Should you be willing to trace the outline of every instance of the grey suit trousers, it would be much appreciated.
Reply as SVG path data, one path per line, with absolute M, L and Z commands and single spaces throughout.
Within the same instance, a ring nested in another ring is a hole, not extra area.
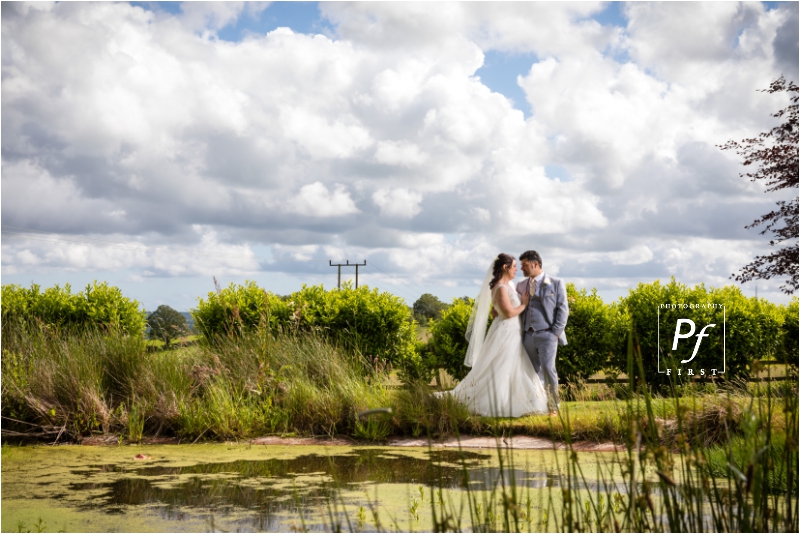
M 558 337 L 550 331 L 546 330 L 537 332 L 525 331 L 523 335 L 523 344 L 536 372 L 543 381 L 548 395 L 548 404 L 551 410 L 557 410 L 560 402 L 558 391 L 558 376 L 556 370 L 556 355 L 558 344 Z

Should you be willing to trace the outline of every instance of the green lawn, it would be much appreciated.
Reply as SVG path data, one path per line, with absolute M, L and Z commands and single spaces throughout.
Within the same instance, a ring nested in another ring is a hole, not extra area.
M 629 407 L 626 400 L 584 401 L 562 401 L 559 416 L 537 415 L 503 420 L 503 424 L 511 431 L 516 434 L 563 439 L 565 428 L 569 428 L 572 440 L 607 441 L 622 442 L 631 430 L 631 421 L 638 421 L 639 428 L 646 427 L 647 414 L 644 398 L 636 398 Z M 666 430 L 676 431 L 677 410 L 681 410 L 687 421 L 694 422 L 693 432 L 705 433 L 712 442 L 714 433 L 724 433 L 725 424 L 735 429 L 746 413 L 758 415 L 766 412 L 767 397 L 755 398 L 745 394 L 713 394 L 688 396 L 676 399 L 670 398 L 653 398 L 652 405 L 655 419 L 662 432 Z M 786 412 L 773 408 L 771 426 L 773 431 L 786 432 Z M 773 406 L 780 406 L 784 399 L 772 398 Z M 492 418 L 483 418 L 490 427 Z M 758 424 L 767 424 L 764 419 Z

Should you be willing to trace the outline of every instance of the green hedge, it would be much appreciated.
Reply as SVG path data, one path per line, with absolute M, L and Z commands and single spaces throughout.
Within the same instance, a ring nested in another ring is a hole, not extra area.
M 399 297 L 364 286 L 354 289 L 347 283 L 342 289 L 325 290 L 323 286 L 306 286 L 287 297 L 279 297 L 260 288 L 251 280 L 242 285 L 231 284 L 228 288 L 209 293 L 207 299 L 199 299 L 198 307 L 191 311 L 199 332 L 210 342 L 217 337 L 235 335 L 246 329 L 268 327 L 272 332 L 317 330 L 328 334 L 349 349 L 353 349 L 378 366 L 384 361 L 405 369 L 411 367 L 410 374 L 420 373 L 421 361 L 416 335 L 417 323 L 411 318 L 411 311 Z
M 783 307 L 783 322 L 781 328 L 781 349 L 777 356 L 778 360 L 798 366 L 798 346 L 800 343 L 800 320 L 797 319 L 800 317 L 800 312 L 798 304 L 798 298 L 794 297 L 787 306 Z
M 243 285 L 236 285 L 232 283 L 226 288 L 213 292 L 209 292 L 206 299 L 198 298 L 198 307 L 190 311 L 195 323 L 195 329 L 210 342 L 217 336 L 231 336 L 258 326 L 267 327 L 273 331 L 287 326 L 292 312 L 287 303 L 278 296 L 259 287 L 253 281 L 248 281 Z
M 698 332 L 706 324 L 716 324 L 718 330 L 726 321 L 725 356 L 726 374 L 717 376 L 724 379 L 749 378 L 754 359 L 782 358 L 787 346 L 792 346 L 786 337 L 793 327 L 797 331 L 797 315 L 791 320 L 784 307 L 762 299 L 748 298 L 735 286 L 708 289 L 702 284 L 692 287 L 676 282 L 674 278 L 665 286 L 658 281 L 648 284 L 640 284 L 622 301 L 630 316 L 636 343 L 641 349 L 644 365 L 644 378 L 648 384 L 664 389 L 671 380 L 666 374 L 658 372 L 658 353 L 657 349 L 659 304 L 700 306 L 689 311 L 679 308 L 661 308 L 661 368 L 682 368 L 682 376 L 672 375 L 677 384 L 689 380 L 686 369 L 693 368 L 696 377 L 700 369 L 705 369 L 707 378 L 713 367 L 719 373 L 723 367 L 723 345 L 719 336 L 704 338 L 699 353 L 692 362 L 681 364 L 680 360 L 685 358 L 682 352 L 672 356 L 671 351 L 675 325 L 678 319 L 690 318 L 696 322 Z M 624 351 L 615 351 L 609 363 L 618 370 L 627 371 L 627 359 Z M 679 351 L 693 349 L 695 337 L 679 344 Z M 720 307 L 702 307 L 713 303 Z
M 568 345 L 559 347 L 557 365 L 560 380 L 574 383 L 587 378 L 605 367 L 612 353 L 618 350 L 624 351 L 629 323 L 626 309 L 618 304 L 605 305 L 594 289 L 590 294 L 584 289 L 578 291 L 572 283 L 567 285 L 570 313 L 566 329 Z M 442 313 L 441 319 L 429 321 L 430 338 L 426 352 L 430 355 L 426 360 L 432 366 L 445 369 L 451 375 L 460 380 L 471 370 L 463 364 L 468 345 L 465 333 L 473 303 L 462 299 L 454 299 L 452 305 Z
M 325 291 L 323 286 L 304 286 L 301 290 L 290 295 L 289 300 L 295 307 L 295 315 L 300 328 L 307 329 L 317 327 L 325 329 L 339 337 L 345 346 L 357 350 L 370 360 L 384 360 L 402 367 L 410 365 L 418 366 L 420 361 L 416 339 L 417 322 L 413 320 L 411 310 L 400 297 L 365 286 L 354 289 L 347 283 L 340 289 Z
M 71 286 L 67 283 L 63 288 L 56 285 L 41 292 L 39 285 L 34 284 L 28 289 L 12 284 L 2 286 L 2 318 L 4 324 L 10 321 L 39 322 L 45 325 L 76 330 L 91 328 L 110 329 L 117 329 L 130 334 L 143 334 L 146 327 L 145 313 L 137 301 L 123 296 L 119 288 L 95 281 L 77 294 L 71 293 Z
M 706 378 L 711 374 L 711 369 L 723 369 L 722 343 L 710 338 L 704 338 L 698 356 L 688 364 L 679 364 L 682 358 L 673 358 L 670 351 L 676 323 L 678 318 L 694 318 L 697 332 L 706 324 L 715 324 L 722 328 L 724 305 L 726 373 L 720 379 L 749 378 L 754 360 L 774 359 L 796 365 L 798 361 L 798 299 L 794 299 L 787 305 L 777 305 L 766 300 L 746 297 L 738 287 L 708 288 L 701 284 L 693 287 L 672 280 L 664 286 L 658 281 L 648 284 L 640 284 L 619 302 L 605 304 L 595 290 L 578 289 L 572 284 L 567 285 L 570 313 L 566 329 L 568 344 L 558 349 L 557 368 L 560 380 L 565 383 L 577 383 L 602 370 L 612 373 L 627 373 L 627 337 L 632 330 L 643 355 L 646 382 L 658 388 L 667 387 L 670 378 L 658 372 L 658 355 L 656 348 L 658 333 L 658 310 L 660 304 L 696 304 L 715 303 L 721 307 L 695 310 L 690 317 L 680 309 L 662 309 L 661 314 L 662 371 L 666 366 L 683 369 L 681 376 L 673 375 L 677 383 L 687 382 L 686 369 L 691 366 L 698 377 L 700 368 L 706 369 Z M 456 299 L 440 318 L 429 322 L 430 339 L 422 354 L 427 366 L 446 369 L 454 378 L 461 379 L 471 370 L 462 364 L 468 346 L 464 334 L 473 302 Z M 680 350 L 693 350 L 695 337 L 680 344 Z
M 556 365 L 560 383 L 575 384 L 608 367 L 608 361 L 616 354 L 625 354 L 627 336 L 630 326 L 630 318 L 625 307 L 616 302 L 606 306 L 593 287 L 591 294 L 585 289 L 578 290 L 570 283 L 566 285 L 570 311 L 565 332 L 568 344 L 558 348 Z
M 459 380 L 463 379 L 470 370 L 464 363 L 468 344 L 465 334 L 474 300 L 454 299 L 450 307 L 442 311 L 439 319 L 431 319 L 428 324 L 430 337 L 425 352 L 426 362 L 430 367 L 445 369 L 450 375 Z

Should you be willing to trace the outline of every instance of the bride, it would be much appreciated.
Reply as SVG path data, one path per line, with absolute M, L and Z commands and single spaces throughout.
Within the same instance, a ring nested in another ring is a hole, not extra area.
M 533 413 L 548 413 L 547 396 L 542 384 L 522 344 L 522 333 L 518 315 L 523 312 L 528 304 L 529 297 L 527 292 L 520 297 L 512 284 L 517 270 L 515 258 L 502 252 L 491 265 L 482 285 L 480 293 L 474 304 L 466 334 L 469 344 L 464 364 L 472 368 L 466 377 L 451 391 L 452 395 L 466 403 L 474 414 L 499 417 L 517 417 Z M 486 333 L 487 320 L 492 303 L 497 315 Z

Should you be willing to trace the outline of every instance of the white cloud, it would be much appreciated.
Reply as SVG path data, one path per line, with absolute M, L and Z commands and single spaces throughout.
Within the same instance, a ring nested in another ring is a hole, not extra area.
M 681 95 L 670 92 L 668 85 L 648 75 L 633 64 L 621 65 L 596 53 L 594 58 L 567 59 L 560 62 L 551 57 L 533 65 L 528 75 L 519 81 L 533 106 L 536 117 L 552 132 L 559 132 L 553 147 L 567 167 L 573 169 L 573 175 L 599 181 L 605 185 L 614 188 L 622 186 L 631 170 L 646 157 L 655 154 L 668 157 L 674 153 L 676 136 L 685 134 L 686 124 L 694 122 Z
M 583 255 L 582 259 L 585 261 L 608 261 L 616 265 L 637 265 L 651 261 L 655 257 L 652 251 L 647 245 L 639 245 L 627 250 L 604 253 L 592 253 Z
M 119 234 L 101 234 L 99 238 L 95 236 L 89 236 L 79 241 L 72 237 L 61 234 L 42 234 L 37 237 L 17 236 L 4 240 L 2 246 L 3 274 L 17 274 L 27 267 L 36 266 L 37 272 L 46 273 L 93 271 L 109 271 L 138 270 L 145 278 L 154 276 L 159 277 L 228 275 L 251 275 L 259 271 L 259 265 L 249 245 L 232 245 L 220 242 L 216 230 L 196 225 L 192 229 L 196 239 L 193 247 L 179 246 L 168 243 L 144 245 L 140 240 L 130 240 L 127 236 Z
M 380 189 L 373 194 L 373 200 L 381 209 L 381 213 L 390 217 L 397 217 L 409 219 L 418 214 L 421 210 L 419 205 L 423 198 L 420 193 L 406 189 Z
M 88 198 L 84 196 L 74 176 L 67 176 L 57 179 L 35 162 L 28 159 L 3 164 L 2 191 L 7 203 L 13 201 L 13 209 L 19 214 L 11 226 L 30 228 L 42 224 L 54 227 L 92 225 L 113 227 L 113 221 L 119 214 L 112 199 Z M 64 213 L 70 214 L 69 220 L 64 221 Z
M 375 154 L 375 159 L 377 162 L 389 165 L 396 165 L 408 167 L 414 167 L 423 164 L 428 160 L 428 156 L 417 146 L 411 143 L 403 141 L 396 142 L 392 141 L 380 141 Z
M 408 50 L 438 47 L 452 35 L 462 34 L 485 49 L 490 48 L 509 51 L 535 52 L 540 54 L 563 53 L 579 53 L 589 48 L 604 48 L 618 39 L 618 31 L 586 18 L 604 8 L 603 2 L 390 2 L 370 3 L 352 2 L 347 3 L 322 3 L 321 8 L 328 18 L 336 24 L 339 34 L 344 38 L 373 47 L 400 48 Z
M 306 149 L 312 158 L 344 158 L 352 155 L 357 149 L 368 147 L 371 143 L 370 134 L 354 120 L 337 121 L 332 124 L 323 117 L 303 109 L 290 109 L 284 111 L 281 117 L 287 139 L 293 140 Z
M 602 228 L 608 224 L 606 217 L 597 206 L 598 198 L 587 191 L 577 182 L 563 182 L 547 178 L 542 167 L 527 168 L 503 161 L 497 161 L 496 166 L 498 173 L 492 180 L 499 194 L 497 201 L 497 212 L 493 219 L 496 230 L 512 235 L 545 234 L 560 234 L 579 231 L 583 229 Z
M 444 242 L 444 238 L 441 234 L 431 233 L 408 233 L 400 236 L 400 242 L 406 249 L 434 248 L 432 247 L 439 248 Z
M 274 254 L 279 257 L 287 257 L 293 260 L 302 261 L 307 261 L 315 258 L 321 247 L 317 245 L 293 246 L 290 247 L 279 245 L 273 247 Z
M 486 209 L 478 207 L 471 208 L 471 215 L 474 216 L 477 221 L 481 223 L 489 223 L 491 220 L 491 213 Z
M 312 217 L 336 217 L 355 213 L 359 211 L 342 185 L 336 184 L 333 192 L 329 191 L 327 187 L 321 182 L 315 182 L 302 187 L 297 195 L 288 201 L 289 211 Z
M 771 38 L 783 18 L 777 10 L 766 12 L 761 2 L 745 3 L 719 2 L 685 3 L 681 2 L 645 3 L 634 2 L 625 5 L 625 12 L 629 19 L 628 30 L 630 38 L 627 43 L 632 57 L 643 66 L 657 69 L 660 74 L 685 83 L 690 82 L 688 77 L 701 73 L 704 68 L 725 68 L 738 61 L 763 58 L 771 53 Z

